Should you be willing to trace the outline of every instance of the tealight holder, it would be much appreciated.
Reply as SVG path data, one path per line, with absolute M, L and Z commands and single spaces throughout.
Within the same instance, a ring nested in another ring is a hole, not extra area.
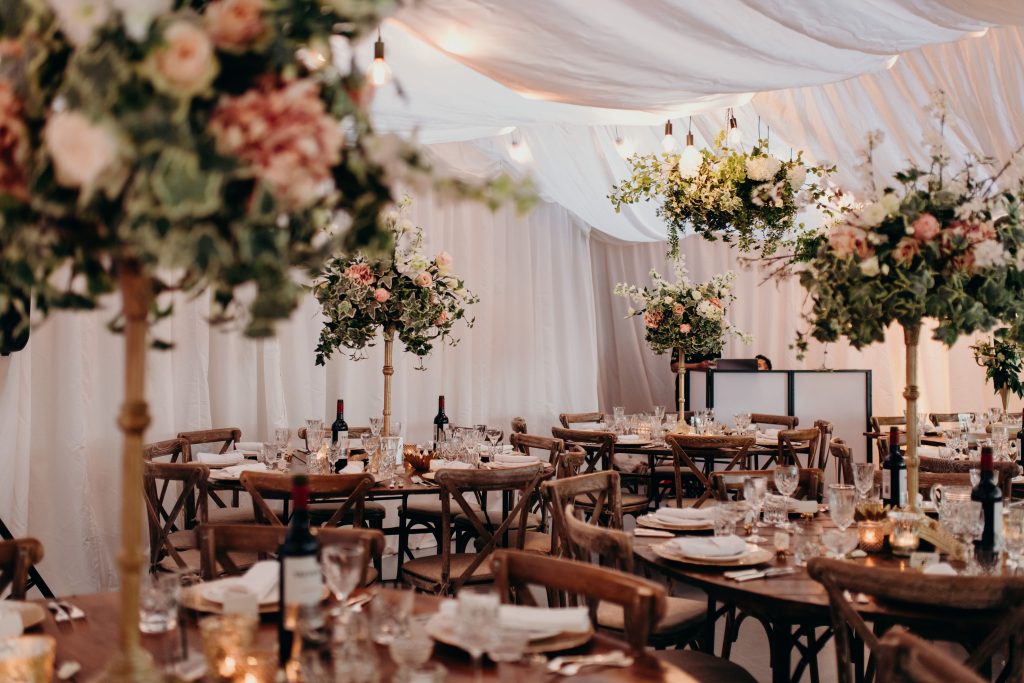
M 920 538 L 918 528 L 919 514 L 912 512 L 895 511 L 888 514 L 892 524 L 892 529 L 890 535 L 890 546 L 894 555 L 909 556 L 918 548 Z
M 18 636 L 0 642 L 0 681 L 18 681 L 26 683 L 50 683 L 53 677 L 56 643 L 54 637 L 41 635 Z
M 279 658 L 276 650 L 266 650 L 251 650 L 244 653 L 240 659 L 233 679 L 234 683 L 275 683 L 279 665 Z
M 879 552 L 883 549 L 886 535 L 885 530 L 885 525 L 879 522 L 873 521 L 862 521 L 858 523 L 859 547 L 866 552 L 873 553 Z
M 222 614 L 206 617 L 198 622 L 209 673 L 214 680 L 231 681 L 237 677 L 245 655 L 253 642 L 258 622 L 255 616 L 244 614 Z

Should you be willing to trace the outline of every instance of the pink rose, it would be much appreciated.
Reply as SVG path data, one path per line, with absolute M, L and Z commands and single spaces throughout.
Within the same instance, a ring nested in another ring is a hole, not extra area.
M 387 289 L 381 288 L 377 288 L 374 293 L 374 298 L 378 303 L 383 303 L 387 302 L 390 298 L 390 293 Z
M 61 186 L 76 188 L 92 186 L 117 163 L 118 156 L 118 146 L 116 138 L 106 126 L 95 123 L 81 113 L 72 109 L 51 114 L 43 133 L 44 142 L 53 160 L 56 179 Z
M 433 282 L 432 278 L 430 274 L 426 272 L 421 272 L 415 277 L 414 282 L 417 286 L 424 287 L 429 287 Z
M 448 318 L 447 312 L 442 310 L 438 316 L 436 321 L 436 325 L 439 326 L 443 325 L 447 322 Z
M 206 9 L 205 20 L 206 26 L 213 43 L 219 48 L 227 51 L 240 52 L 263 37 L 267 30 L 262 16 L 266 6 L 265 0 L 213 0 Z
M 860 228 L 849 224 L 842 224 L 833 230 L 829 236 L 829 244 L 839 257 L 843 258 L 855 255 L 863 259 L 873 254 L 873 250 L 867 239 L 867 232 Z
M 442 251 L 436 256 L 435 261 L 440 273 L 447 273 L 450 269 L 454 259 L 452 257 L 447 251 Z
M 202 28 L 187 20 L 176 20 L 163 31 L 163 43 L 151 52 L 147 60 L 147 65 L 154 87 L 169 94 L 184 97 L 191 97 L 207 89 L 217 74 L 218 66 L 214 53 L 214 47 L 209 37 Z
M 373 271 L 367 263 L 357 263 L 348 267 L 345 272 L 346 277 L 356 283 L 365 286 L 370 286 L 374 281 L 375 277 Z
M 898 263 L 905 265 L 909 264 L 920 252 L 921 248 L 921 242 L 916 239 L 909 237 L 903 237 L 892 252 L 893 259 Z
M 684 323 L 679 326 L 679 332 L 683 334 L 688 334 L 691 330 L 692 329 L 690 324 L 688 324 Z
M 676 303 L 673 307 L 673 311 L 674 315 L 681 315 L 685 312 L 685 307 L 680 303 Z
M 708 297 L 708 302 L 712 305 L 720 309 L 722 309 L 722 305 L 720 300 L 716 297 L 710 297 L 709 299 Z
M 657 328 L 661 323 L 664 315 L 659 311 L 653 311 L 655 312 L 648 311 L 643 314 L 643 318 L 646 326 L 649 328 Z
M 914 237 L 921 241 L 929 241 L 935 238 L 941 232 L 941 226 L 938 220 L 932 215 L 928 213 L 923 213 L 913 222 L 912 227 L 914 231 Z

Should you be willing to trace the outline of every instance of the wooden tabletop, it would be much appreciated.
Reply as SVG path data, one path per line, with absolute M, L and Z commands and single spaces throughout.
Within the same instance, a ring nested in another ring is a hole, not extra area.
M 92 680 L 114 653 L 116 646 L 118 593 L 110 592 L 69 597 L 68 601 L 84 610 L 87 617 L 70 625 L 56 623 L 51 616 L 31 632 L 42 632 L 53 636 L 57 642 L 57 664 L 75 660 L 83 666 L 77 680 Z M 572 680 L 581 682 L 633 683 L 641 681 L 671 683 L 700 683 L 699 671 L 691 675 L 652 656 L 640 656 L 630 668 L 587 668 Z M 471 659 L 460 650 L 436 643 L 432 660 L 441 664 L 448 670 L 447 682 L 474 681 Z M 157 662 L 168 662 L 179 645 L 179 633 L 175 631 L 164 635 L 142 637 L 143 646 L 153 654 Z M 586 654 L 629 649 L 625 642 L 604 634 L 597 634 L 589 644 L 572 652 Z M 255 648 L 276 648 L 276 625 L 271 614 L 261 622 Z M 436 612 L 442 599 L 417 593 L 414 610 L 418 615 Z M 380 681 L 392 680 L 394 667 L 386 648 L 377 646 L 382 669 Z M 193 618 L 188 618 L 187 634 L 190 650 L 201 651 L 201 640 Z M 526 680 L 550 680 L 541 662 L 526 669 Z M 498 680 L 497 667 L 485 662 L 483 672 L 483 680 L 491 681 Z

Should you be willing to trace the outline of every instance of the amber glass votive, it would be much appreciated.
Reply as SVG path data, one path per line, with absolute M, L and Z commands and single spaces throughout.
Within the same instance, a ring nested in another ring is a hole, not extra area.
M 918 525 L 919 514 L 911 512 L 889 512 L 889 518 L 892 523 L 892 530 L 890 534 L 890 546 L 894 555 L 910 556 L 918 547 L 919 543 Z
M 208 668 L 208 675 L 211 680 L 231 681 L 237 677 L 245 655 L 249 650 L 253 641 L 258 622 L 257 618 L 251 615 L 231 614 L 206 617 L 199 622 L 199 626 Z
M 885 538 L 885 528 L 883 524 L 875 521 L 862 521 L 858 523 L 859 546 L 863 551 L 874 553 L 879 552 L 883 549 Z
M 56 644 L 53 637 L 40 635 L 27 635 L 0 641 L 0 681 L 19 681 L 27 683 L 50 683 L 53 677 Z

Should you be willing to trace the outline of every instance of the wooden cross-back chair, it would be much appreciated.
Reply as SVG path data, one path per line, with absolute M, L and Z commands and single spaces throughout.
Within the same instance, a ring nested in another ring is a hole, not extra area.
M 604 418 L 604 414 L 600 412 L 588 412 L 584 413 L 561 413 L 559 416 L 559 421 L 563 428 L 571 429 L 573 424 L 588 423 L 600 423 Z
M 204 580 L 211 580 L 224 576 L 236 575 L 243 571 L 236 560 L 238 556 L 254 556 L 260 560 L 275 557 L 288 532 L 287 528 L 274 526 L 228 525 L 204 524 L 197 529 L 201 554 L 201 575 Z M 320 528 L 311 530 L 322 546 L 364 544 L 368 564 L 364 567 L 360 585 L 365 585 L 371 574 L 370 567 L 380 565 L 385 543 L 384 535 L 379 530 L 359 529 Z
M 581 430 L 562 427 L 553 427 L 551 431 L 554 438 L 563 441 L 567 447 L 573 445 L 580 446 L 588 453 L 581 474 L 610 469 L 616 441 L 616 436 L 614 432 Z
M 15 600 L 21 600 L 25 599 L 30 579 L 30 570 L 44 558 L 44 549 L 41 542 L 33 538 L 21 538 L 0 541 L 0 595 L 9 587 L 11 591 L 9 598 Z
M 195 560 L 194 554 L 195 544 L 192 529 L 198 524 L 205 523 L 208 518 L 208 491 L 209 467 L 198 463 L 146 461 L 143 470 L 143 484 L 149 535 L 150 552 L 149 557 L 150 571 L 154 571 L 161 567 L 172 570 L 194 568 Z
M 566 446 L 564 441 L 560 439 L 538 435 L 514 433 L 510 436 L 510 443 L 516 451 L 529 455 L 533 455 L 557 468 L 562 455 L 565 451 Z
M 814 461 L 818 454 L 822 433 L 818 427 L 803 429 L 780 430 L 778 437 L 778 464 L 795 464 L 799 466 L 815 467 Z M 807 462 L 801 463 L 799 453 L 807 453 Z
M 760 413 L 751 413 L 751 424 L 756 425 L 768 425 L 777 426 L 783 429 L 796 429 L 799 423 L 799 418 L 795 416 Z
M 185 441 L 188 445 L 186 461 L 191 461 L 193 452 L 197 450 L 196 446 L 214 444 L 218 453 L 226 453 L 234 443 L 241 441 L 241 429 L 234 427 L 179 432 L 176 437 Z
M 728 457 L 728 461 L 722 471 L 728 471 L 741 466 L 745 468 L 749 466 L 749 450 L 755 443 L 754 436 L 702 436 L 683 434 L 670 434 L 665 437 L 672 450 L 675 496 L 675 507 L 683 507 L 682 467 L 685 465 L 703 487 L 701 495 L 693 502 L 692 507 L 699 507 L 713 495 L 708 471 L 697 466 L 691 453 L 699 453 L 708 458 Z
M 366 494 L 374 485 L 373 475 L 363 474 L 308 475 L 309 499 L 311 505 L 321 501 L 330 501 L 330 508 L 337 504 L 328 517 L 326 513 L 317 515 L 311 509 L 311 523 L 323 527 L 334 527 L 344 524 L 350 524 L 354 527 L 362 527 L 364 522 L 363 508 Z M 268 504 L 267 499 L 290 500 L 293 483 L 291 478 L 276 473 L 246 471 L 241 474 L 240 479 L 242 486 L 252 497 L 254 512 L 259 522 L 273 526 L 286 526 L 287 520 L 283 520 Z
M 829 460 L 829 448 L 833 432 L 833 424 L 827 420 L 816 420 L 814 426 L 819 432 L 819 436 L 816 454 L 809 454 L 807 464 L 807 466 L 816 468 L 826 472 Z
M 934 427 L 938 427 L 944 423 L 959 423 L 959 415 L 963 413 L 928 413 L 927 417 L 928 419 Z
M 852 450 L 842 438 L 834 438 L 829 444 L 829 451 L 832 457 L 836 462 L 836 466 L 839 484 L 854 485 Z
M 487 560 L 496 548 L 504 546 L 523 551 L 530 525 L 529 504 L 537 497 L 539 484 L 551 471 L 541 463 L 520 467 L 495 470 L 439 470 L 434 477 L 441 494 L 441 517 L 440 528 L 441 552 L 437 555 L 412 559 L 404 563 L 402 577 L 406 583 L 419 590 L 439 594 L 453 594 L 466 584 L 490 582 L 492 578 Z M 475 505 L 465 498 L 469 494 L 475 500 L 478 493 L 485 502 L 489 492 L 511 495 L 514 504 L 506 515 L 487 509 L 486 505 Z M 452 552 L 452 533 L 455 522 L 474 536 L 477 552 Z
M 511 432 L 514 434 L 524 434 L 528 433 L 527 421 L 522 417 L 514 417 L 511 422 Z
M 959 683 L 987 683 L 988 679 L 971 670 L 946 651 L 912 634 L 899 626 L 891 628 L 880 640 L 875 652 L 877 673 L 876 680 L 897 683 L 948 683 L 952 681 Z
M 777 493 L 774 481 L 773 470 L 734 470 L 726 472 L 714 472 L 711 477 L 711 488 L 716 499 L 721 502 L 737 499 L 742 501 L 743 497 L 744 479 L 753 476 L 765 477 L 770 491 Z M 799 500 L 814 500 L 821 501 L 823 492 L 823 472 L 816 468 L 799 468 L 799 484 L 792 498 Z
M 602 525 L 608 528 L 621 530 L 623 526 L 622 493 L 619 472 L 609 470 L 547 481 L 541 485 L 543 497 L 550 507 L 553 521 L 553 537 L 557 539 L 556 546 L 559 550 L 568 548 L 569 541 L 564 518 L 566 505 L 573 506 L 591 519 L 593 523 Z
M 899 603 L 910 612 L 906 619 L 912 620 L 916 631 L 926 637 L 957 642 L 965 646 L 970 653 L 963 664 L 978 672 L 989 666 L 992 656 L 1009 646 L 1008 680 L 1024 681 L 1024 653 L 1022 649 L 1024 621 L 1024 577 L 931 575 L 924 581 L 919 573 L 876 567 L 871 568 L 841 560 L 814 558 L 808 562 L 807 570 L 810 576 L 823 585 L 828 593 L 834 633 L 839 683 L 854 683 L 852 635 L 856 635 L 872 653 L 878 652 L 880 633 L 867 624 L 845 595 L 863 593 L 880 601 Z M 999 614 L 995 626 L 986 628 L 982 619 L 991 619 L 993 613 Z M 899 618 L 893 617 L 888 622 L 900 622 Z
M 888 456 L 888 432 L 890 427 L 895 426 L 900 428 L 904 432 L 907 425 L 905 416 L 871 416 L 870 421 L 872 431 L 879 436 L 873 437 L 879 458 L 880 463 Z

